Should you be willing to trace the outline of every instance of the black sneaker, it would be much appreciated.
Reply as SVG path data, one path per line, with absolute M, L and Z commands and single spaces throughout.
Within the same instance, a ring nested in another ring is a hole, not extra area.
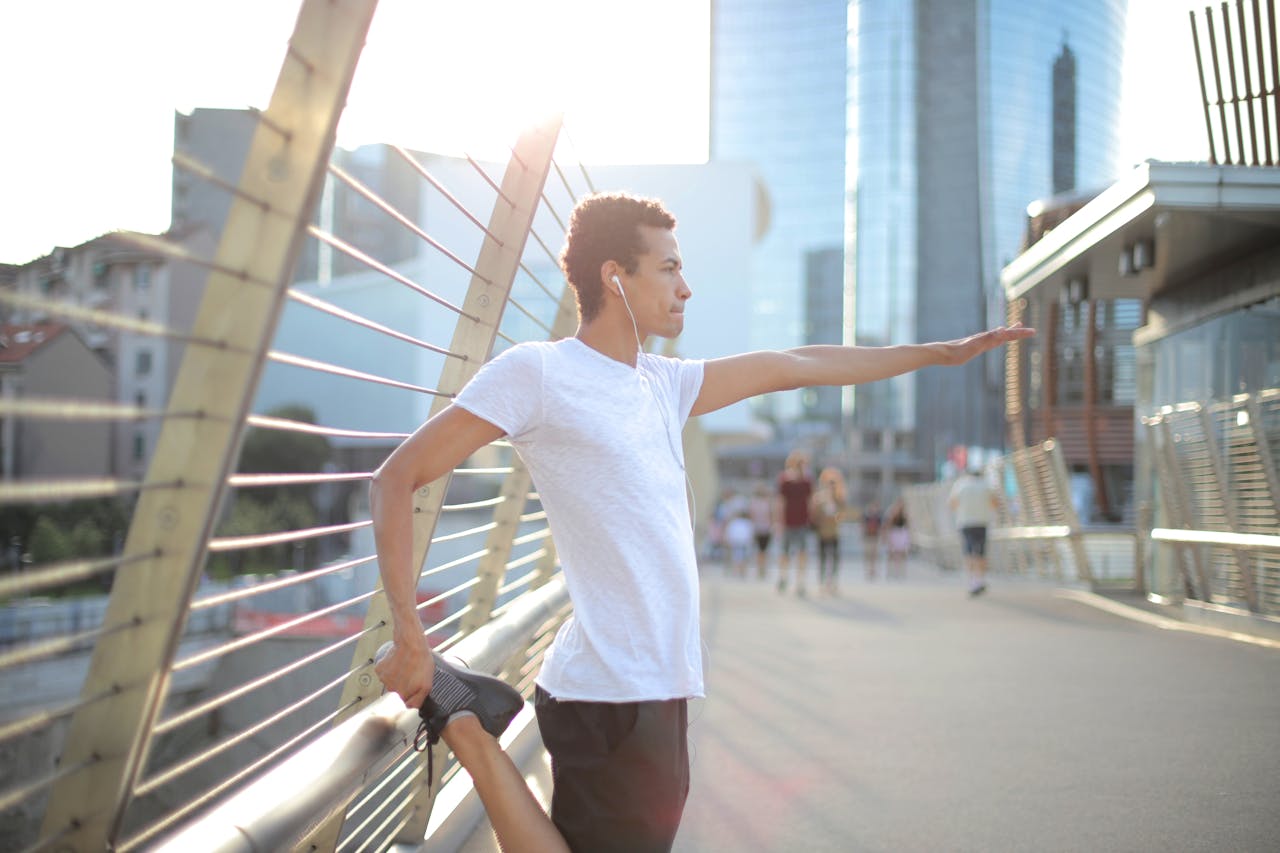
M 985 583 L 983 583 L 971 588 L 969 592 L 970 597 L 976 597 L 982 594 L 986 591 L 987 587 Z
M 450 718 L 461 712 L 469 712 L 477 718 L 483 728 L 495 738 L 499 738 L 524 705 L 524 700 L 518 691 L 502 680 L 450 661 L 433 651 L 432 655 L 435 666 L 431 690 L 419 709 L 421 721 L 414 743 L 415 750 L 421 751 L 438 742 L 440 735 Z M 377 653 L 375 661 L 389 652 L 392 644 L 387 642 Z

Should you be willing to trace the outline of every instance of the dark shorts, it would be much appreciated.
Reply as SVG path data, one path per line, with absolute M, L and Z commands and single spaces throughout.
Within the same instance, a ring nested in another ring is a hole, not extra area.
M 963 548 L 964 554 L 972 556 L 984 556 L 988 529 L 984 526 L 971 526 L 960 529 L 963 539 Z
M 754 534 L 754 538 L 756 546 L 758 552 L 766 552 L 770 544 L 772 536 L 768 531 L 764 533 L 758 533 Z
M 811 528 L 807 526 L 792 527 L 788 526 L 783 530 L 782 551 L 784 555 L 788 555 L 794 550 L 803 554 L 807 549 L 807 544 Z
M 687 742 L 687 704 L 685 700 L 626 703 L 557 701 L 539 686 L 534 700 L 542 740 L 551 757 L 553 782 L 551 818 L 574 853 L 669 851 L 672 847 L 689 789 L 689 768 Z

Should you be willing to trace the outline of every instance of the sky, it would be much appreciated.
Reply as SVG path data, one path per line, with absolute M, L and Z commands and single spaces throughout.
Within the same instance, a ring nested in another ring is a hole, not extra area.
M 0 6 L 0 30 L 8 36 L 0 57 L 0 115 L 0 262 L 21 263 L 119 228 L 158 233 L 168 228 L 174 109 L 266 107 L 300 6 L 298 0 L 41 0 Z M 339 131 L 340 147 L 391 141 L 415 149 L 505 159 L 505 147 L 534 117 L 563 110 L 571 139 L 585 162 L 703 162 L 707 155 L 709 0 L 451 0 L 380 0 Z M 1186 11 L 1204 0 L 1130 0 L 1122 161 L 1205 159 L 1207 152 Z

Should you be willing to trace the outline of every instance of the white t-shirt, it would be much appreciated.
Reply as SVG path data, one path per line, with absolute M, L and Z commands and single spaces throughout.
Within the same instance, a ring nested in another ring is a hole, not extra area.
M 608 357 L 572 337 L 560 341 L 518 344 L 486 364 L 459 394 L 453 403 L 504 430 L 530 471 L 552 529 L 574 609 L 545 656 L 537 682 L 557 699 L 614 702 L 659 700 L 703 696 L 697 563 L 686 495 L 681 431 L 701 387 L 704 363 L 640 354 L 636 369 Z
M 981 478 L 966 474 L 956 481 L 950 491 L 950 501 L 955 503 L 953 511 L 956 528 L 988 526 L 996 520 L 992 504 L 992 495 L 989 488 Z

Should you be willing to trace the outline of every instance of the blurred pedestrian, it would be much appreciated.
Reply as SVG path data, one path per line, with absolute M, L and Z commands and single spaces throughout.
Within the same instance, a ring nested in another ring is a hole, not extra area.
M 877 562 L 880 545 L 883 516 L 879 502 L 874 500 L 862 511 L 861 526 L 865 571 L 867 580 L 875 580 L 877 573 Z
M 817 487 L 811 499 L 810 509 L 812 521 L 818 540 L 818 558 L 819 590 L 830 595 L 836 595 L 840 546 L 839 535 L 840 524 L 845 520 L 847 510 L 846 488 L 843 476 L 837 468 L 827 467 L 819 474 Z
M 995 521 L 998 504 L 995 494 L 983 480 L 980 471 L 971 468 L 965 475 L 957 479 L 950 491 L 948 503 L 963 540 L 966 569 L 968 574 L 970 596 L 977 596 L 986 591 L 987 560 L 985 555 L 988 526 Z
M 813 491 L 813 484 L 807 469 L 808 457 L 803 451 L 795 450 L 787 458 L 783 471 L 779 476 L 777 489 L 782 505 L 783 525 L 782 548 L 779 560 L 779 577 L 777 587 L 779 593 L 785 592 L 788 585 L 792 552 L 795 552 L 795 588 L 797 596 L 805 596 L 805 576 L 807 565 L 807 545 L 811 529 L 810 502 Z
M 886 578 L 904 578 L 906 574 L 906 562 L 911 542 L 904 502 L 900 499 L 891 506 L 885 523 L 887 559 Z
M 760 580 L 765 579 L 767 568 L 767 556 L 774 530 L 777 526 L 779 517 L 778 503 L 765 482 L 755 485 L 748 509 L 752 523 L 756 556 L 757 574 Z

